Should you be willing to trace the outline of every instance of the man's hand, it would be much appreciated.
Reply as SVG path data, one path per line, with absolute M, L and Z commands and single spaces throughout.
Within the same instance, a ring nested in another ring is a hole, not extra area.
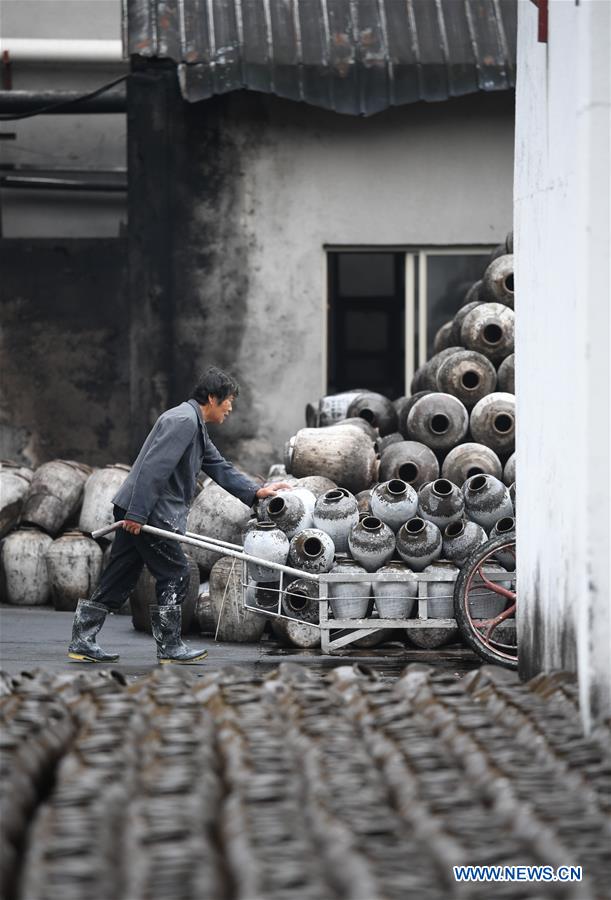
M 275 495 L 279 490 L 292 490 L 292 485 L 285 482 L 276 482 L 260 488 L 256 493 L 257 499 L 263 499 L 267 497 Z
M 127 519 L 123 523 L 123 528 L 131 534 L 136 535 L 140 533 L 142 527 L 140 523 Z

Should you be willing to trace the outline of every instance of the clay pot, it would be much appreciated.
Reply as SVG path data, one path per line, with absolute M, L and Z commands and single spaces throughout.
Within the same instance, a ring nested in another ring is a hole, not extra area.
M 50 597 L 50 584 L 45 557 L 46 552 L 52 542 L 52 538 L 36 528 L 24 527 L 9 534 L 3 541 L 1 556 L 5 580 L 5 593 L 7 602 L 12 605 L 21 606 L 36 606 L 48 604 Z
M 333 540 L 324 531 L 317 529 L 306 529 L 293 537 L 290 542 L 289 555 L 289 565 L 309 572 L 316 573 L 328 572 L 332 568 L 335 551 Z
M 437 374 L 440 366 L 462 348 L 456 345 L 451 346 L 437 353 L 429 359 L 423 368 L 419 383 L 419 390 L 427 390 L 433 392 L 438 391 L 437 382 Z
M 439 463 L 433 451 L 423 443 L 415 441 L 405 441 L 391 445 L 385 450 L 380 460 L 379 477 L 381 481 L 388 481 L 392 479 L 399 479 L 408 483 L 416 490 L 425 482 L 433 480 L 439 476 Z
M 156 586 L 155 579 L 148 569 L 144 568 L 138 580 L 136 587 L 131 596 L 130 600 L 132 623 L 135 630 L 152 634 L 150 611 L 150 606 L 157 604 Z M 199 590 L 199 568 L 193 559 L 188 558 L 189 574 L 189 581 L 185 599 L 181 606 L 182 611 L 181 632 L 184 636 L 193 629 L 197 630 L 197 623 L 195 612 Z M 241 572 L 241 565 L 236 563 L 236 568 Z
M 471 411 L 470 422 L 471 433 L 475 441 L 489 447 L 498 454 L 507 456 L 514 452 L 515 446 L 515 396 L 508 393 L 495 392 L 481 399 Z
M 474 586 L 469 595 L 469 607 L 470 615 L 475 619 L 487 620 L 498 616 L 507 606 L 508 602 L 506 598 L 481 583 Z M 491 576 L 497 576 L 505 573 L 506 569 L 498 564 L 487 562 L 484 568 L 484 574 Z M 512 579 L 496 582 L 509 591 L 512 587 Z
M 514 352 L 514 330 L 515 316 L 513 310 L 500 303 L 485 303 L 479 305 L 466 314 L 462 323 L 461 330 L 461 342 L 465 348 L 481 353 L 497 365 L 506 357 Z
M 253 606 L 262 610 L 278 612 L 278 608 L 280 599 L 279 581 L 268 581 L 266 582 L 249 582 L 246 591 L 246 601 L 248 606 Z
M 438 582 L 429 582 L 427 586 L 428 597 L 427 608 L 427 617 L 433 619 L 454 618 L 453 594 L 455 582 L 460 570 L 450 561 L 438 560 L 427 566 L 424 570 L 424 574 L 433 574 L 444 579 Z
M 378 438 L 378 430 L 373 426 L 364 418 L 352 416 L 348 418 L 342 419 L 334 423 L 335 427 L 344 426 L 352 426 L 356 427 L 369 437 L 374 443 Z
M 403 435 L 399 432 L 395 432 L 380 439 L 376 442 L 377 446 L 378 453 L 382 454 L 387 447 L 395 443 L 401 443 L 404 439 Z
M 514 250 L 514 235 L 513 230 L 507 233 L 505 244 L 505 249 L 507 254 L 513 254 Z
M 483 290 L 487 299 L 503 304 L 513 309 L 514 305 L 514 265 L 513 254 L 498 255 L 499 256 L 490 263 L 484 273 L 483 280 Z
M 455 346 L 462 346 L 462 325 L 466 317 L 472 310 L 481 305 L 483 301 L 479 299 L 464 300 L 465 301 L 455 315 L 453 320 L 452 331 L 452 344 Z M 475 284 L 481 284 L 480 282 Z
M 516 481 L 516 462 L 515 451 L 506 462 L 503 472 L 503 481 L 508 487 Z
M 442 362 L 437 371 L 437 389 L 441 392 L 453 395 L 461 401 L 468 411 L 483 397 L 496 390 L 497 374 L 492 362 L 480 353 L 467 350 L 459 350 Z
M 466 292 L 460 305 L 461 309 L 470 303 L 479 302 L 483 302 L 483 299 L 481 295 L 482 282 L 481 278 L 472 284 Z
M 443 530 L 443 540 L 442 553 L 444 558 L 452 562 L 458 567 L 462 567 L 469 555 L 483 543 L 487 542 L 488 537 L 485 531 L 481 526 L 474 522 L 461 519 L 450 524 Z
M 289 540 L 286 534 L 275 526 L 273 522 L 257 522 L 255 526 L 244 535 L 244 553 L 284 565 L 287 561 L 289 549 Z M 252 562 L 248 562 L 248 576 L 254 581 L 268 582 L 277 579 L 277 571 Z
M 488 259 L 488 264 L 489 264 L 500 257 L 506 254 L 505 241 L 495 247 L 491 252 Z
M 336 554 L 348 552 L 348 537 L 351 530 L 358 522 L 359 516 L 357 499 L 350 492 L 334 489 L 329 491 L 317 500 L 313 515 L 314 527 L 323 531 L 332 539 Z
M 359 516 L 363 515 L 371 515 L 371 499 L 373 488 L 368 489 L 360 492 L 356 495 L 357 505 Z
M 409 642 L 420 649 L 427 650 L 432 650 L 455 642 L 460 638 L 457 625 L 451 625 L 432 628 L 414 630 L 410 629 L 406 629 L 406 635 Z
M 102 572 L 103 560 L 103 553 L 96 542 L 79 531 L 69 531 L 54 541 L 47 549 L 45 555 L 53 605 L 57 611 L 75 611 L 79 600 L 88 598 L 96 585 Z
M 453 341 L 453 321 L 451 320 L 440 327 L 435 334 L 433 346 L 434 352 L 437 353 L 449 347 L 454 346 Z
M 355 493 L 365 489 L 375 480 L 377 472 L 377 460 L 372 442 L 364 433 L 354 426 L 345 426 L 320 429 L 302 429 L 287 443 L 285 451 L 287 469 L 296 476 L 323 475 L 330 478 L 337 484 Z
M 319 589 L 316 583 L 303 579 L 295 579 L 288 584 L 282 594 L 282 610 L 284 615 L 308 622 L 319 623 Z
M 213 565 L 210 575 L 210 601 L 217 627 L 215 632 L 218 641 L 258 642 L 263 633 L 267 619 L 261 614 L 245 609 L 242 594 L 242 566 L 240 562 L 230 557 L 223 557 Z
M 352 530 L 348 538 L 349 549 L 354 559 L 359 563 L 369 572 L 374 572 L 388 561 L 392 556 L 395 550 L 395 536 L 391 529 L 375 516 L 366 516 Z
M 428 395 L 433 392 L 429 390 L 419 390 L 403 401 L 401 406 L 398 410 L 398 423 L 399 431 L 406 440 L 408 435 L 407 424 L 407 419 L 410 411 L 414 404 L 423 397 Z M 379 448 L 381 453 L 383 452 L 381 448 Z
M 12 462 L 3 460 L 0 465 L 0 539 L 18 524 L 21 511 L 34 473 L 28 468 Z
M 332 395 L 328 395 L 320 399 L 318 403 L 318 408 L 315 414 L 316 421 L 314 427 L 325 427 L 334 424 L 341 419 L 346 418 L 350 404 L 359 394 L 364 392 L 360 390 L 353 390 Z
M 211 480 L 196 498 L 191 507 L 187 523 L 187 530 L 203 536 L 210 537 L 236 544 L 240 544 L 251 513 L 250 508 Z M 192 547 L 190 553 L 204 574 L 209 573 L 213 565 L 222 557 L 223 553 Z
M 412 396 L 422 390 L 422 381 L 425 369 L 426 363 L 417 368 L 412 378 L 410 385 L 410 393 Z
M 410 568 L 417 572 L 421 572 L 431 563 L 441 555 L 442 547 L 442 536 L 440 530 L 434 523 L 416 516 L 403 525 L 397 534 L 396 543 L 397 552 Z
M 370 582 L 336 582 L 328 584 L 328 593 L 331 610 L 335 619 L 352 618 L 364 618 L 368 615 L 370 604 L 372 587 Z M 356 561 L 345 557 L 339 557 L 336 563 L 331 570 L 331 574 L 364 574 L 367 570 Z
M 311 493 L 313 494 L 316 500 L 329 490 L 336 488 L 337 486 L 332 480 L 323 476 L 309 476 L 296 480 L 296 486 L 307 489 Z
M 302 499 L 295 491 L 283 490 L 278 492 L 273 496 L 265 499 L 259 506 L 258 514 L 263 521 L 270 521 L 279 529 L 284 532 L 289 540 L 296 534 L 308 527 L 311 523 L 311 516 L 306 510 Z
M 515 394 L 515 354 L 513 352 L 500 363 L 497 374 L 498 386 L 498 391 Z
M 509 488 L 510 498 L 512 502 L 514 513 L 515 514 L 517 508 L 516 503 L 516 483 L 514 482 Z
M 418 594 L 418 584 L 415 576 L 412 581 L 376 581 L 372 583 L 372 588 L 376 606 L 380 618 L 408 618 L 413 614 Z M 401 562 L 391 561 L 378 570 L 378 574 L 386 574 L 391 575 L 396 573 L 407 574 L 412 574 L 408 566 Z
M 463 517 L 464 509 L 464 499 L 460 489 L 448 479 L 441 478 L 422 486 L 418 493 L 418 514 L 421 518 L 434 523 L 441 531 L 451 523 L 459 520 Z
M 469 442 L 459 445 L 450 451 L 443 462 L 442 471 L 443 477 L 448 479 L 461 488 L 467 478 L 477 474 L 491 474 L 500 479 L 503 471 L 501 462 L 493 450 L 482 444 Z
M 469 415 L 461 401 L 449 394 L 443 393 L 432 393 L 416 402 L 410 411 L 407 423 L 408 432 L 411 440 L 423 443 L 432 449 L 441 450 L 447 450 L 453 447 L 465 437 L 469 424 Z
M 468 518 L 483 527 L 488 533 L 499 519 L 508 516 L 513 516 L 513 508 L 507 487 L 498 479 L 489 475 L 475 475 L 468 479 L 462 487 L 462 492 L 465 499 L 465 512 Z
M 309 528 L 313 526 L 313 515 L 316 502 L 316 497 L 314 493 L 298 483 L 291 491 L 292 496 L 297 496 L 303 503 L 305 514 L 305 520 L 303 527 Z
M 111 525 L 114 521 L 113 506 L 112 500 L 129 474 L 130 467 L 122 464 L 114 464 L 95 471 L 89 476 L 84 486 L 82 506 L 79 519 L 79 530 L 90 534 L 98 529 Z
M 38 526 L 53 535 L 57 534 L 65 523 L 77 512 L 82 499 L 84 484 L 92 471 L 90 467 L 73 461 L 55 460 L 39 467 L 34 473 L 25 502 L 22 515 L 22 521 Z
M 515 538 L 516 524 L 514 516 L 506 516 L 499 519 L 490 531 L 490 539 L 492 540 L 498 537 L 507 537 L 508 539 Z M 514 571 L 516 567 L 516 559 L 515 552 L 508 550 L 506 551 L 496 551 L 495 557 L 503 568 L 508 571 Z
M 391 433 L 397 429 L 397 413 L 391 401 L 386 397 L 380 394 L 372 392 L 364 392 L 353 399 L 347 411 L 346 418 L 353 417 L 359 417 L 365 419 L 369 424 L 378 429 L 380 435 L 383 436 Z
M 285 643 L 304 649 L 313 649 L 320 646 L 320 629 L 312 625 L 309 625 L 296 620 L 278 619 L 272 619 L 271 626 L 274 633 L 277 638 Z
M 418 496 L 415 490 L 406 482 L 400 479 L 392 479 L 376 486 L 372 492 L 371 501 L 371 509 L 373 516 L 378 518 L 387 525 L 396 533 L 403 524 L 415 515 L 418 507 Z

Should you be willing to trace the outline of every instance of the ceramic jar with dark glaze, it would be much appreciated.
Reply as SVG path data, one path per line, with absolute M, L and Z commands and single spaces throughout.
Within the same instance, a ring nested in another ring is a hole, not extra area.
M 279 602 L 280 598 L 279 581 L 255 582 L 250 581 L 247 587 L 246 594 L 247 605 L 256 607 L 265 610 L 278 612 Z
M 514 451 L 506 462 L 503 472 L 503 481 L 508 487 L 516 481 L 516 457 Z
M 515 446 L 515 396 L 509 393 L 495 392 L 485 397 L 477 403 L 471 412 L 470 421 L 471 432 L 474 440 L 489 447 L 501 456 L 507 456 L 514 452 Z
M 475 308 L 482 304 L 482 300 L 473 298 L 468 301 L 465 297 L 465 301 L 455 315 L 453 320 L 452 337 L 452 344 L 456 346 L 462 346 L 462 324 L 467 315 Z M 474 290 L 476 285 L 481 285 L 481 282 L 477 282 L 471 290 Z
M 454 584 L 459 573 L 459 569 L 450 561 L 438 560 L 428 565 L 424 570 L 425 574 L 434 575 L 443 580 L 428 582 L 427 587 L 427 617 L 433 619 L 446 619 L 454 617 L 454 609 L 453 598 Z
M 286 466 L 288 471 L 299 478 L 312 475 L 323 475 L 333 480 L 336 484 L 356 493 L 369 487 L 376 478 L 377 472 L 377 459 L 373 443 L 368 436 L 355 426 L 347 425 L 343 427 L 332 426 L 318 429 L 302 429 L 290 439 L 285 448 Z
M 386 436 L 377 440 L 377 445 L 378 453 L 382 454 L 386 448 L 390 446 L 395 443 L 401 443 L 404 439 L 403 435 L 399 432 L 394 432 Z
M 403 437 L 407 439 L 408 435 L 407 424 L 409 413 L 414 404 L 423 397 L 428 395 L 433 392 L 429 390 L 419 390 L 409 397 L 404 399 L 398 410 L 398 428 Z M 382 449 L 380 447 L 380 453 L 382 453 Z
M 441 555 L 442 547 L 442 536 L 440 530 L 435 524 L 420 517 L 414 517 L 403 525 L 399 531 L 396 538 L 397 552 L 412 570 L 420 572 Z
M 330 608 L 335 619 L 352 618 L 365 618 L 368 614 L 371 601 L 371 583 L 367 581 L 349 581 L 343 582 L 339 581 L 329 583 L 328 587 Z M 367 570 L 357 562 L 349 558 L 340 556 L 330 571 L 333 575 L 364 575 Z
M 461 342 L 465 348 L 481 353 L 497 365 L 506 357 L 514 352 L 514 330 L 515 316 L 513 310 L 501 303 L 485 303 L 479 305 L 466 314 L 462 323 L 461 330 Z
M 415 515 L 418 507 L 418 496 L 415 490 L 406 482 L 400 479 L 392 479 L 376 486 L 372 492 L 371 499 L 371 510 L 373 515 L 390 527 L 395 534 L 403 524 Z
M 490 538 L 491 540 L 497 537 L 506 537 L 508 540 L 515 539 L 516 524 L 514 516 L 504 516 L 497 521 L 490 532 Z M 515 548 L 513 550 L 509 549 L 505 551 L 496 551 L 495 556 L 501 566 L 508 571 L 514 571 L 516 567 L 516 557 Z
M 359 417 L 365 420 L 378 430 L 381 436 L 391 433 L 397 429 L 397 414 L 392 402 L 386 396 L 373 392 L 364 392 L 352 400 L 345 417 Z
M 284 532 L 289 540 L 295 535 L 307 528 L 311 521 L 311 516 L 306 510 L 302 498 L 294 491 L 283 490 L 268 498 L 259 507 L 259 514 L 263 517 L 263 521 L 270 521 L 279 529 Z
M 515 394 L 515 353 L 512 353 L 504 359 L 499 366 L 497 374 L 498 388 L 500 392 Z
M 448 450 L 453 447 L 463 439 L 467 433 L 469 422 L 469 415 L 462 402 L 452 395 L 444 393 L 432 393 L 418 400 L 409 412 L 407 423 L 408 432 L 411 440 L 422 443 L 435 450 Z
M 349 549 L 354 559 L 369 572 L 374 572 L 388 561 L 393 555 L 395 548 L 395 536 L 392 530 L 378 518 L 374 516 L 365 516 L 352 530 L 348 538 Z
M 244 552 L 249 555 L 284 565 L 287 561 L 289 550 L 289 537 L 272 522 L 257 522 L 255 526 L 246 533 L 244 539 Z M 274 581 L 278 576 L 278 571 L 253 562 L 248 562 L 248 574 L 253 581 L 267 582 Z
M 360 518 L 363 515 L 371 515 L 371 499 L 373 488 L 372 488 L 359 492 L 356 496 L 358 513 Z
M 348 546 L 348 537 L 351 530 L 358 522 L 359 516 L 357 499 L 347 491 L 336 488 L 323 494 L 316 502 L 313 518 L 314 527 L 323 531 L 330 536 L 333 541 L 336 553 L 341 554 L 347 552 Z
M 76 530 L 67 532 L 53 542 L 47 549 L 45 555 L 53 604 L 56 610 L 65 611 L 75 611 L 79 600 L 89 597 L 99 578 L 102 570 L 103 552 L 95 541 L 81 532 Z
M 442 475 L 461 488 L 467 478 L 477 474 L 491 474 L 498 478 L 502 476 L 503 467 L 496 453 L 486 445 L 468 442 L 456 447 L 449 452 L 442 465 Z
M 438 391 L 437 382 L 437 376 L 440 366 L 462 348 L 456 345 L 451 346 L 437 353 L 430 358 L 424 366 L 419 382 L 420 390 L 427 390 L 433 392 Z
M 22 521 L 42 528 L 50 534 L 54 535 L 58 533 L 63 525 L 77 512 L 82 499 L 84 484 L 92 471 L 90 467 L 73 461 L 55 460 L 42 465 L 35 471 L 26 497 L 22 514 Z
M 440 327 L 435 334 L 433 346 L 434 352 L 437 353 L 451 346 L 454 346 L 453 341 L 453 321 L 451 320 Z
M 317 623 L 319 619 L 319 589 L 317 583 L 306 579 L 295 579 L 288 584 L 282 594 L 282 608 L 284 615 L 308 622 Z
M 363 391 L 353 390 L 325 396 L 320 398 L 316 407 L 310 404 L 306 405 L 306 422 L 308 427 L 324 427 L 332 425 L 337 421 L 346 417 L 348 408 L 355 396 Z
M 418 594 L 418 583 L 415 576 L 409 581 L 399 581 L 385 580 L 372 582 L 372 588 L 376 607 L 381 618 L 408 618 L 413 614 Z M 377 574 L 391 577 L 396 574 L 407 575 L 414 575 L 405 563 L 392 560 L 378 570 Z
M 439 476 L 439 463 L 433 451 L 423 443 L 415 441 L 405 441 L 391 445 L 385 450 L 380 459 L 379 475 L 380 481 L 388 481 L 392 479 L 399 479 L 408 483 L 416 490 L 425 482 L 433 480 Z
M 482 280 L 484 293 L 487 299 L 503 304 L 514 309 L 514 262 L 512 253 L 499 256 L 488 265 Z
M 447 479 L 441 478 L 422 486 L 418 493 L 418 516 L 433 523 L 441 530 L 451 523 L 459 520 L 463 517 L 464 509 L 464 499 L 459 487 Z
M 497 373 L 491 361 L 481 354 L 474 351 L 464 350 L 459 350 L 443 361 L 437 371 L 437 389 L 441 392 L 457 397 L 465 406 L 468 411 L 483 397 L 495 390 L 497 381 Z
M 333 540 L 323 531 L 311 528 L 300 532 L 291 539 L 289 551 L 289 565 L 309 572 L 316 573 L 328 572 L 332 568 L 335 551 Z
M 443 545 L 442 550 L 444 558 L 452 562 L 460 568 L 465 562 L 468 556 L 482 544 L 489 540 L 484 528 L 474 522 L 462 519 L 447 525 L 443 532 Z
M 508 489 L 500 480 L 489 475 L 475 475 L 468 479 L 463 486 L 462 491 L 465 501 L 465 513 L 469 519 L 482 526 L 488 533 L 500 518 L 513 516 L 513 508 Z

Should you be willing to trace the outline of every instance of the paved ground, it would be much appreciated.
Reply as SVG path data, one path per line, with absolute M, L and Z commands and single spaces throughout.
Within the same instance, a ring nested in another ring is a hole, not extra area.
M 208 671 L 229 665 L 246 666 L 252 673 L 269 671 L 282 662 L 288 660 L 306 665 L 314 672 L 353 662 L 365 663 L 387 678 L 397 677 L 404 667 L 411 662 L 429 662 L 461 675 L 479 665 L 478 659 L 469 650 L 457 646 L 433 652 L 407 649 L 397 643 L 374 650 L 349 649 L 331 657 L 323 656 L 319 651 L 290 649 L 266 638 L 259 644 L 228 644 L 193 635 L 188 638 L 189 643 L 207 648 L 209 655 L 204 666 L 198 666 L 197 671 L 203 675 Z M 0 668 L 11 674 L 40 667 L 52 672 L 80 670 L 91 666 L 70 661 L 65 654 L 71 631 L 72 613 L 57 612 L 49 608 L 17 608 L 0 604 Z M 156 667 L 155 645 L 152 638 L 133 629 L 130 616 L 109 616 L 99 637 L 100 645 L 121 653 L 121 659 L 111 667 L 127 676 L 144 675 Z

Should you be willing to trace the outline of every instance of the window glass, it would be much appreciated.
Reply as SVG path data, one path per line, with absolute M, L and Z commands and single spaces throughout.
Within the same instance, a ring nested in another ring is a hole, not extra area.
M 393 296 L 395 289 L 395 276 L 394 255 L 389 253 L 354 253 L 338 253 L 338 294 L 343 297 L 354 297 Z
M 442 254 L 427 253 L 427 354 L 429 358 L 433 353 L 433 343 L 436 332 L 443 324 L 453 317 L 462 303 L 465 294 L 473 282 L 481 278 L 489 259 L 489 254 Z

